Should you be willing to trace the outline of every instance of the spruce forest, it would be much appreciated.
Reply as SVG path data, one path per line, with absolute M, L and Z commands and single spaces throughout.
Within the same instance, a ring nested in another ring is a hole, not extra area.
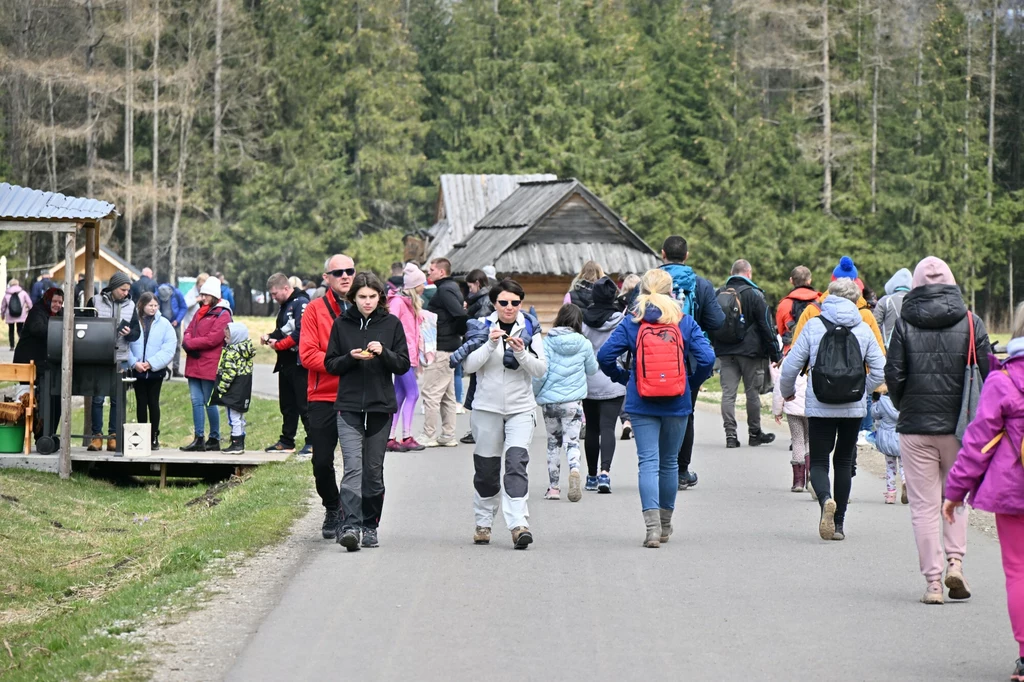
M 103 239 L 135 265 L 154 265 L 160 279 L 220 268 L 242 292 L 277 270 L 308 276 L 319 272 L 325 255 L 344 249 L 362 266 L 382 271 L 401 253 L 401 236 L 431 227 L 441 173 L 553 173 L 585 182 L 656 249 L 667 234 L 683 234 L 691 243 L 691 265 L 720 285 L 737 257 L 752 261 L 755 278 L 774 299 L 784 293 L 792 266 L 808 264 L 821 286 L 842 254 L 853 255 L 867 283 L 879 292 L 893 272 L 931 253 L 949 261 L 969 302 L 994 325 L 1005 326 L 1014 296 L 1014 258 L 1024 252 L 1024 40 L 1024 0 L 139 0 L 0 0 L 0 178 L 16 184 L 115 201 L 122 216 Z M 15 267 L 52 263 L 63 258 L 49 236 L 6 234 L 1 245 Z

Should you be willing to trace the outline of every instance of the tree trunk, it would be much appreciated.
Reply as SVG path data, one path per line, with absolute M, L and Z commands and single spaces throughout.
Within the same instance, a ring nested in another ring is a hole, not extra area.
M 878 110 L 880 67 L 880 19 L 876 16 L 874 36 L 874 60 L 871 115 L 871 155 L 870 176 L 871 214 L 877 213 L 877 167 L 878 145 Z
M 223 23 L 223 0 L 216 0 L 215 37 L 215 52 L 213 94 L 214 117 L 213 126 L 213 158 L 214 180 L 214 197 L 213 214 L 215 222 L 220 225 L 222 218 L 222 198 L 220 174 L 220 152 L 222 129 L 222 88 L 221 84 L 223 60 L 222 47 Z
M 157 263 L 159 187 L 159 56 L 161 24 L 160 19 L 160 0 L 154 0 L 155 32 L 154 38 L 153 73 L 152 162 L 153 197 L 152 202 L 152 224 L 151 265 L 156 267 Z
M 988 136 L 988 148 L 987 169 L 988 178 L 987 196 L 987 205 L 991 210 L 993 203 L 994 160 L 995 126 L 996 84 L 997 38 L 999 0 L 993 0 L 992 4 L 990 57 L 989 64 L 990 68 L 989 89 Z
M 179 148 L 175 187 L 175 203 L 171 229 L 169 263 L 170 282 L 177 282 L 177 263 L 178 239 L 181 217 L 183 210 L 184 182 L 188 159 L 188 144 L 194 119 L 194 84 L 193 67 L 195 59 L 193 29 L 190 25 L 188 36 L 188 58 L 187 65 L 188 75 L 182 87 L 179 105 Z
M 963 220 L 964 235 L 967 240 L 967 251 L 970 262 L 970 272 L 971 278 L 969 289 L 972 310 L 976 309 L 976 294 L 974 281 L 976 274 L 976 265 L 974 261 L 974 247 L 973 231 L 969 224 L 970 220 L 969 211 L 969 162 L 971 111 L 972 77 L 972 27 L 970 11 L 973 5 L 972 1 L 968 6 L 968 10 L 966 18 L 966 43 L 965 110 L 964 132 L 963 143 L 964 155 L 963 178 L 964 187 Z
M 831 83 L 830 76 L 830 47 L 829 24 L 829 0 L 823 0 L 822 7 L 822 48 L 823 70 L 822 84 L 823 134 L 823 210 L 826 215 L 832 215 L 832 134 L 830 96 Z
M 125 250 L 125 259 L 131 264 L 133 256 L 134 182 L 134 101 L 134 51 L 133 38 L 134 30 L 132 13 L 133 9 L 133 0 L 126 0 L 125 17 L 127 30 L 126 35 L 125 60 L 125 117 L 124 160 L 126 175 Z
M 49 147 L 50 157 L 50 161 L 48 164 L 48 169 L 50 188 L 51 192 L 58 192 L 57 169 L 57 149 L 54 104 L 53 85 L 51 80 L 47 78 L 48 114 L 50 130 L 50 143 Z M 52 234 L 53 262 L 58 262 L 61 255 L 61 242 L 59 233 Z
M 95 182 L 96 148 L 95 123 L 96 118 L 94 97 L 91 86 L 87 85 L 86 102 L 86 193 L 88 197 L 94 197 Z M 92 0 L 85 0 L 87 42 L 86 53 L 86 74 L 89 79 L 95 60 L 95 50 L 97 43 L 94 12 Z

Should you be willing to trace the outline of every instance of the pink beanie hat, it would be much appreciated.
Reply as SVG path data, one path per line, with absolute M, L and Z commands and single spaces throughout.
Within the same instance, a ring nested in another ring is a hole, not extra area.
M 932 284 L 956 285 L 956 281 L 952 272 L 948 265 L 942 260 L 936 257 L 930 256 L 923 259 L 916 267 L 913 275 L 912 288 L 916 288 Z
M 415 264 L 410 262 L 405 267 L 403 275 L 403 289 L 407 290 L 415 288 L 426 283 L 426 276 Z

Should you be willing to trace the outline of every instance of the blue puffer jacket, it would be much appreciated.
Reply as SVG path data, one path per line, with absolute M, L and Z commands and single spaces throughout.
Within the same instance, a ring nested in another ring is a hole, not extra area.
M 550 331 L 543 341 L 545 355 L 547 359 L 547 371 L 543 379 L 533 379 L 533 389 L 537 403 L 541 405 L 566 403 L 581 400 L 587 397 L 587 375 L 593 375 L 599 370 L 591 343 L 585 336 L 565 327 L 556 327 Z
M 129 346 L 129 366 L 133 368 L 137 362 L 148 362 L 151 366 L 151 371 L 140 374 L 136 373 L 139 378 L 150 378 L 160 375 L 170 364 L 177 349 L 177 340 L 175 331 L 167 319 L 157 312 L 151 323 L 144 319 L 140 320 L 142 332 L 137 340 L 131 342 Z M 149 327 L 148 334 L 145 328 Z
M 489 317 L 468 321 L 463 344 L 449 356 L 449 365 L 453 369 L 464 362 L 469 355 L 488 341 L 491 326 L 497 323 L 490 318 L 496 317 L 493 312 Z M 533 335 L 540 333 L 541 327 L 537 317 L 530 313 L 522 313 L 526 325 L 520 336 L 529 349 Z M 506 348 L 504 355 L 504 363 L 506 368 L 514 370 L 519 369 L 519 364 L 510 348 Z
M 899 413 L 888 396 L 884 394 L 880 400 L 873 405 L 872 409 L 876 434 L 876 447 L 884 455 L 895 457 L 900 457 L 899 439 L 896 429 Z

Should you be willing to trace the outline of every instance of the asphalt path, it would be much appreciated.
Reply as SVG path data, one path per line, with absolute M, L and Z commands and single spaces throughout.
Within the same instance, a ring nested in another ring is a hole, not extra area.
M 997 542 L 972 529 L 964 569 L 975 596 L 969 601 L 928 607 L 917 602 L 926 585 L 920 575 L 907 506 L 883 505 L 884 482 L 866 472 L 855 478 L 844 542 L 823 542 L 817 535 L 818 507 L 807 494 L 789 493 L 787 437 L 768 447 L 727 450 L 718 415 L 699 410 L 693 466 L 701 478 L 696 488 L 678 494 L 673 539 L 656 550 L 641 547 L 644 532 L 637 487 L 635 441 L 620 442 L 612 472 L 612 495 L 586 492 L 580 503 L 567 502 L 564 465 L 562 501 L 544 501 L 547 477 L 543 428 L 535 434 L 530 461 L 530 524 L 536 540 L 527 551 L 515 551 L 499 517 L 490 547 L 473 545 L 472 462 L 470 446 L 388 455 L 385 467 L 386 495 L 378 549 L 348 553 L 334 543 L 309 537 L 310 551 L 227 675 L 229 680 L 546 680 L 577 677 L 590 680 L 1006 680 L 1016 653 L 1007 615 Z M 459 417 L 459 435 L 468 429 L 468 415 Z

